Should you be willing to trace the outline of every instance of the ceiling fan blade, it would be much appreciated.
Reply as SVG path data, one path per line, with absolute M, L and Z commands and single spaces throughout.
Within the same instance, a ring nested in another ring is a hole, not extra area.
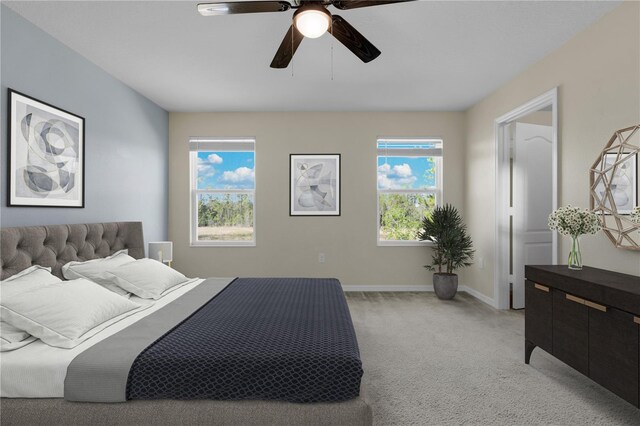
M 410 1 L 417 1 L 415 0 L 353 0 L 335 0 L 332 4 L 337 8 L 343 10 L 374 6 L 389 4 L 409 2 Z
M 295 27 L 294 25 L 291 25 L 276 53 L 271 64 L 271 68 L 287 68 L 297 49 L 304 37 Z
M 236 14 L 249 13 L 276 12 L 281 12 L 289 10 L 291 6 L 287 1 L 245 1 L 243 2 L 225 2 L 203 3 L 198 4 L 197 8 L 199 13 L 204 16 L 210 16 Z
M 381 53 L 377 48 L 353 27 L 341 17 L 337 15 L 333 15 L 332 34 L 333 36 L 364 62 L 367 63 L 377 58 Z

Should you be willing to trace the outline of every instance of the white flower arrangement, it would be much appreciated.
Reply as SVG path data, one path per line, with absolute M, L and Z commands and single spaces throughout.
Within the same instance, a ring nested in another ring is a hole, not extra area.
M 595 213 L 569 205 L 564 207 L 559 208 L 549 215 L 548 225 L 551 230 L 556 230 L 563 235 L 570 235 L 574 237 L 586 234 L 595 234 L 601 229 L 598 217 Z
M 640 206 L 636 206 L 631 213 L 630 216 L 631 221 L 635 223 L 640 223 Z

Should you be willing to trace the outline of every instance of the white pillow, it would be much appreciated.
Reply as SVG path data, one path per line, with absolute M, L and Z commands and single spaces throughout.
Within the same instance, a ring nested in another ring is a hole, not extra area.
M 163 292 L 175 286 L 185 282 L 187 279 L 184 275 L 158 261 L 146 258 L 143 258 L 126 264 L 104 273 L 104 277 L 125 290 L 134 294 L 141 298 L 152 299 L 156 299 L 160 298 Z
M 48 345 L 64 348 L 74 347 L 114 322 L 117 317 L 129 315 L 140 306 L 107 290 L 96 283 L 83 279 L 45 284 L 36 283 L 17 285 L 12 282 L 2 284 L 2 297 L 0 301 L 0 312 L 2 319 L 20 329 L 24 330 L 33 336 L 39 338 Z
M 46 284 L 50 283 L 61 282 L 62 280 L 51 273 L 51 268 L 38 265 L 34 265 L 0 282 L 0 285 L 10 282 L 16 282 L 17 285 L 21 285 L 37 283 Z
M 26 345 L 36 340 L 37 339 L 28 333 L 13 326 L 3 321 L 0 321 L 0 352 L 3 352 L 17 349 Z
M 63 276 L 67 279 L 73 279 L 84 278 L 99 284 L 111 291 L 125 297 L 129 297 L 129 293 L 120 287 L 114 284 L 109 280 L 105 280 L 103 277 L 104 272 L 111 270 L 127 263 L 135 261 L 134 258 L 128 255 L 128 250 L 124 249 L 119 251 L 108 257 L 81 262 L 77 261 L 69 262 L 62 267 Z
M 0 302 L 7 283 L 13 283 L 12 286 L 22 287 L 26 288 L 31 285 L 48 284 L 61 282 L 62 280 L 50 273 L 51 268 L 34 265 L 0 282 Z M 37 339 L 25 331 L 14 326 L 4 321 L 0 321 L 0 352 L 17 349 L 30 343 Z

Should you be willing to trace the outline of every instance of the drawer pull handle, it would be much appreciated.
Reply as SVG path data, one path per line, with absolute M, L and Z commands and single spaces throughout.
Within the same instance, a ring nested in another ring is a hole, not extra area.
M 580 304 L 585 304 L 585 300 L 581 298 L 568 294 L 566 294 L 566 299 Z
M 603 312 L 607 312 L 607 307 L 590 301 L 585 301 L 585 305 L 592 308 Z
M 640 317 L 634 317 L 634 322 L 638 324 L 640 324 Z
M 536 283 L 535 285 L 534 283 L 534 287 L 539 290 L 546 292 L 548 292 L 550 291 L 549 287 L 544 286 Z

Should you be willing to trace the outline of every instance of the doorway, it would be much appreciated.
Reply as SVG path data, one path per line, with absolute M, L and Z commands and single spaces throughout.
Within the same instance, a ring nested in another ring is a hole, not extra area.
M 547 217 L 557 206 L 557 87 L 498 118 L 495 122 L 497 175 L 496 173 L 496 267 L 494 287 L 494 299 L 499 309 L 524 309 L 524 264 L 557 264 L 557 234 L 548 230 Z

